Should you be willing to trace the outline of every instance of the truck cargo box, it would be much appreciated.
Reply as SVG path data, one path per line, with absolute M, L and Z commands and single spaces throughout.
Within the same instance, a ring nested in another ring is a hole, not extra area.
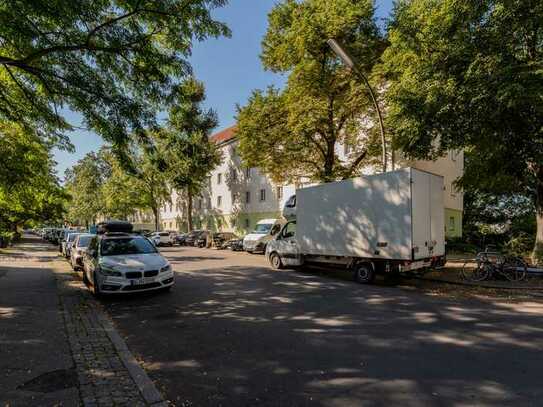
M 414 260 L 425 259 L 435 256 L 443 256 L 445 252 L 444 231 L 443 177 L 412 168 L 406 168 L 381 174 L 361 177 L 304 188 L 297 190 L 296 236 L 302 255 L 329 256 L 399 260 Z

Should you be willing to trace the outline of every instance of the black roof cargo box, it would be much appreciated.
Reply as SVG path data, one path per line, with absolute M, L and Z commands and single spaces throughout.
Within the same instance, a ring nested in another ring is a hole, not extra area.
M 97 234 L 114 233 L 132 233 L 133 229 L 133 225 L 130 222 L 117 220 L 107 220 L 109 221 L 100 222 L 97 226 Z

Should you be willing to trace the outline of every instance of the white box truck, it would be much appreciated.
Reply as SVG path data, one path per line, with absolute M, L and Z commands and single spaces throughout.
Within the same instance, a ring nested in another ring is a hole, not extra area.
M 306 263 L 327 263 L 349 267 L 358 283 L 371 283 L 377 273 L 409 271 L 429 267 L 435 267 L 445 264 L 443 177 L 412 168 L 406 168 L 381 174 L 361 177 L 298 189 L 294 200 L 289 198 L 290 205 L 288 209 L 290 221 L 285 224 L 281 231 L 266 247 L 266 255 L 272 267 L 277 269 L 287 266 L 300 266 Z M 296 202 L 294 211 L 292 202 Z

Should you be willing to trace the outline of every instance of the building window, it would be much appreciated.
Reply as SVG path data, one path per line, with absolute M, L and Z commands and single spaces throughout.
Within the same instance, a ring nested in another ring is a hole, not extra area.
M 217 184 L 221 184 L 222 180 L 222 173 L 218 173 L 217 176 Z
M 174 211 L 173 210 L 173 208 L 172 210 L 173 206 L 171 203 L 169 206 L 170 212 Z
M 276 189 L 276 195 L 278 200 L 281 200 L 283 197 L 283 187 L 281 186 L 277 186 Z
M 237 171 L 234 169 L 232 169 L 231 172 L 231 177 L 233 183 L 237 182 Z
M 199 199 L 198 205 L 198 209 L 200 209 L 201 211 L 203 204 L 203 200 L 201 199 Z
M 260 201 L 265 201 L 266 199 L 266 191 L 265 189 L 261 189 L 260 192 Z
M 250 191 L 246 191 L 245 196 L 245 201 L 247 204 L 250 203 Z
M 222 203 L 222 196 L 217 196 L 217 207 L 221 207 Z
M 245 227 L 248 228 L 250 227 L 250 223 L 249 219 L 245 219 Z
M 449 222 L 449 230 L 451 231 L 455 231 L 455 219 L 454 217 L 450 217 Z
M 245 172 L 246 178 L 250 178 L 251 174 L 251 168 L 246 168 Z
M 350 146 L 347 144 L 345 144 L 344 147 L 344 155 L 347 156 L 349 155 L 350 151 Z

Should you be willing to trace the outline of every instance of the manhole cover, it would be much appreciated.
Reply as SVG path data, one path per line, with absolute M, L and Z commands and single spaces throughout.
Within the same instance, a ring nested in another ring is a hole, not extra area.
M 62 370 L 57 370 L 45 373 L 30 380 L 19 386 L 18 389 L 44 393 L 48 393 L 77 386 L 77 372 L 73 369 L 68 370 L 64 369 Z

